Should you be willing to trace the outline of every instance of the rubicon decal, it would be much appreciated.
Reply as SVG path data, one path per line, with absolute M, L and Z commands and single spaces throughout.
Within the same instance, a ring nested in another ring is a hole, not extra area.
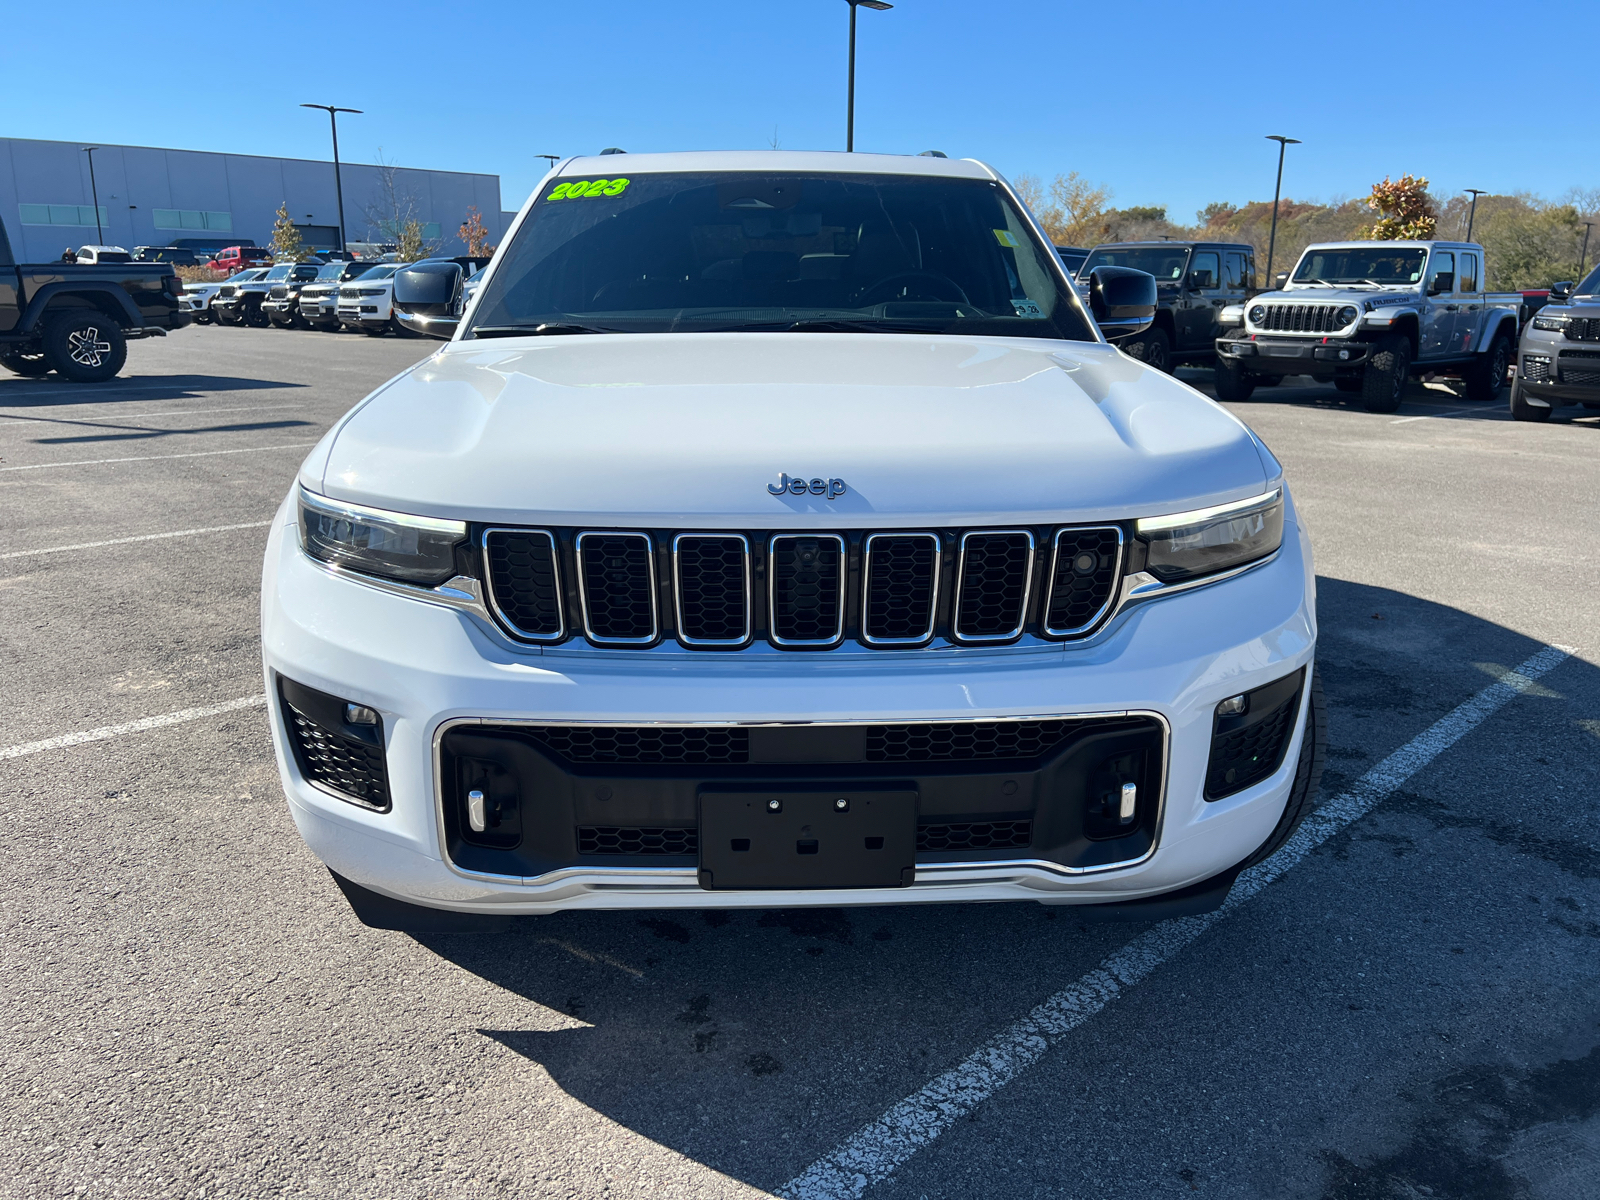
M 835 499 L 845 494 L 848 489 L 844 481 L 837 477 L 828 479 L 791 477 L 786 473 L 780 473 L 777 482 L 767 484 L 767 491 L 774 496 L 786 494 L 802 495 L 807 494 L 825 496 L 829 499 Z

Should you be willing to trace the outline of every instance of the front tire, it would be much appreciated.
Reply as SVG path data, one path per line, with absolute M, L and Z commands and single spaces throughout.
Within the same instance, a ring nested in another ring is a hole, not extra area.
M 1291 791 L 1282 817 L 1268 838 L 1242 865 L 1246 869 L 1266 859 L 1285 845 L 1314 806 L 1325 764 L 1327 742 L 1326 705 L 1320 673 L 1313 662 L 1306 727 Z
M 126 362 L 126 341 L 122 329 L 114 320 L 95 310 L 84 309 L 56 316 L 47 327 L 43 339 L 44 358 L 58 374 L 74 382 L 87 383 L 104 382 L 116 376 Z
M 1362 378 L 1358 376 L 1336 376 L 1333 382 L 1336 389 L 1342 393 L 1357 394 L 1363 392 L 1363 385 Z
M 1505 334 L 1499 334 L 1486 353 L 1476 360 L 1465 374 L 1466 396 L 1470 401 L 1486 403 L 1496 401 L 1503 390 L 1511 356 L 1511 341 Z
M 1520 377 L 1514 381 L 1511 389 L 1509 403 L 1510 412 L 1515 420 L 1533 422 L 1547 422 L 1553 413 L 1553 405 L 1546 403 L 1537 403 L 1528 399 L 1525 394 L 1523 382 Z
M 1256 385 L 1256 381 L 1238 361 L 1219 357 L 1214 366 L 1214 389 L 1219 400 L 1230 403 L 1241 403 L 1249 399 Z
M 1140 360 L 1153 369 L 1169 374 L 1172 369 L 1169 337 L 1163 329 L 1153 328 L 1128 343 L 1126 351 L 1130 356 Z
M 1407 339 L 1400 337 L 1391 337 L 1379 343 L 1362 375 L 1362 397 L 1364 409 L 1371 413 L 1393 413 L 1400 408 L 1409 377 L 1410 345 Z
M 16 349 L 0 349 L 0 365 L 17 375 L 25 377 L 42 377 L 50 372 L 51 366 L 42 351 L 24 351 Z

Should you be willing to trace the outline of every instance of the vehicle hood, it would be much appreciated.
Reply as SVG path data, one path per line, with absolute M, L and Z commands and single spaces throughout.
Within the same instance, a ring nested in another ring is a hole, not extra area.
M 470 520 L 710 528 L 859 527 L 893 524 L 1049 523 L 1168 513 L 1259 494 L 1268 480 L 1262 451 L 1241 421 L 1195 390 L 1100 343 L 873 334 L 735 333 L 553 336 L 453 343 L 373 394 L 324 439 L 301 471 L 305 486 L 337 498 L 408 512 Z M 780 473 L 808 480 L 844 480 L 843 496 L 772 494 Z

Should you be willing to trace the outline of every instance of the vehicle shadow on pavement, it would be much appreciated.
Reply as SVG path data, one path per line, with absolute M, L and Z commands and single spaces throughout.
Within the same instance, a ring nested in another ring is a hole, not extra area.
M 133 431 L 127 432 L 67 437 L 51 437 L 30 439 L 34 445 L 55 445 L 89 443 L 122 442 L 183 435 L 197 435 L 242 432 L 257 432 L 268 430 L 309 427 L 319 423 L 303 420 L 270 421 L 175 428 L 157 428 L 134 426 L 119 426 Z
M 1021 903 L 858 908 L 577 912 L 519 922 L 508 934 L 416 936 L 425 948 L 467 971 L 549 1010 L 538 1029 L 480 1029 L 482 1036 L 538 1064 L 565 1093 L 618 1124 L 725 1174 L 773 1189 L 1147 928 L 1146 924 L 1086 921 L 1072 910 Z M 1417 949 L 1482 919 L 1472 904 L 1451 905 L 1451 890 L 1485 886 L 1448 855 L 1434 857 L 1426 886 L 1412 893 L 1413 865 L 1397 861 L 1396 841 L 1462 837 L 1494 854 L 1509 846 L 1529 878 L 1543 870 L 1600 881 L 1600 860 L 1582 814 L 1562 805 L 1557 780 L 1597 782 L 1591 737 L 1574 728 L 1559 738 L 1571 751 L 1521 745 L 1514 756 L 1493 736 L 1450 750 L 1476 785 L 1429 795 L 1420 779 L 1205 936 L 1209 949 L 1190 949 L 1110 1007 L 1038 1069 L 1052 1112 L 1034 1114 L 1083 1146 L 1139 1146 L 1150 1161 L 1184 1161 L 1170 1124 L 1199 1139 L 1233 1140 L 1241 1111 L 1259 1115 L 1266 1085 L 1231 1066 L 1269 1052 L 1282 1073 L 1273 1090 L 1312 1092 L 1351 1069 L 1359 1081 L 1310 1126 L 1286 1129 L 1261 1146 L 1238 1145 L 1238 1181 L 1268 1168 L 1251 1155 L 1287 1156 L 1312 1175 L 1363 1173 L 1369 1145 L 1339 1140 L 1361 1111 L 1396 1110 L 1394 1135 L 1417 1142 L 1416 1166 L 1481 1155 L 1463 1105 L 1420 1102 L 1459 1069 L 1515 1073 L 1517 1056 L 1557 1045 L 1563 1030 L 1533 1030 L 1535 1049 L 1461 1036 L 1459 1054 L 1488 1055 L 1489 1062 L 1390 1063 L 1384 1038 L 1354 1027 L 1361 1005 L 1340 1003 L 1327 1021 L 1304 1019 L 1306 988 L 1338 991 L 1346 979 L 1319 983 L 1319 971 L 1339 972 L 1321 914 L 1332 906 L 1349 925 L 1394 932 L 1362 950 L 1377 962 L 1361 968 L 1415 1008 L 1403 1021 L 1454 1028 L 1495 1015 L 1462 1016 L 1455 985 L 1479 995 L 1484 964 L 1443 952 L 1419 966 Z M 1339 795 L 1375 764 L 1542 647 L 1538 641 L 1463 611 L 1387 589 L 1319 577 L 1320 666 L 1329 701 L 1331 746 L 1321 800 Z M 1179 1121 L 1116 1093 L 1159 1064 L 1208 1083 L 1211 1092 Z M 1556 720 L 1573 688 L 1600 699 L 1600 672 L 1574 658 L 1522 700 L 1531 722 Z M 1600 1056 L 1575 1066 L 1571 1089 L 1600 1089 Z M 1279 969 L 1267 945 L 1308 958 L 1300 974 Z M 1512 942 L 1553 938 L 1540 913 L 1532 933 L 1509 928 Z M 1213 1025 L 1214 1013 L 1252 1011 L 1245 1024 Z M 1051 1180 L 1020 1171 L 1015 1195 Z M 1061 1169 L 1073 1170 L 1074 1149 L 1027 1150 L 1061 1156 Z M 1523 818 L 1542 830 L 1536 843 L 1519 834 Z M 1422 1072 L 1397 1082 L 1383 1072 Z M 1506 921 L 1535 919 L 1513 908 Z
M 100 384 L 77 384 L 57 378 L 22 379 L 18 378 L 0 379 L 0 408 L 112 403 L 123 398 L 136 398 L 142 401 L 178 399 L 210 393 L 306 388 L 313 385 L 287 381 L 231 376 L 185 374 L 161 377 L 131 376 Z

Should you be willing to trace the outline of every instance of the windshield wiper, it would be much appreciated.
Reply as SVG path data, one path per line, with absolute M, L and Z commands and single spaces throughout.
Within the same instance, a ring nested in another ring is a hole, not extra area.
M 910 324 L 898 324 L 894 318 L 808 318 L 785 321 L 755 322 L 725 327 L 718 331 L 834 332 L 867 332 L 942 333 L 946 331 L 946 325 Z
M 1296 280 L 1292 282 L 1310 285 L 1316 285 L 1331 288 L 1338 286 L 1320 278 L 1314 278 L 1307 280 Z
M 530 324 L 478 326 L 471 331 L 474 337 L 511 337 L 572 334 L 597 334 L 619 332 L 623 331 L 577 323 L 561 322 L 540 322 Z

